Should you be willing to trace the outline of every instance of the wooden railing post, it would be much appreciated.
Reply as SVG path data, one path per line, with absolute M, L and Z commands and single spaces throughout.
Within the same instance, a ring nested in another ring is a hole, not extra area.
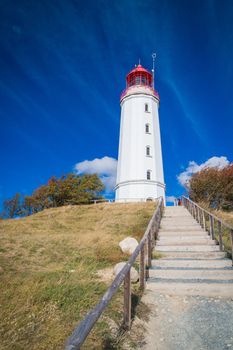
M 220 251 L 223 251 L 223 247 L 222 234 L 222 227 L 220 219 L 218 222 L 218 231 L 219 241 L 219 245 Z
M 202 210 L 202 214 L 203 226 L 204 231 L 206 231 L 206 223 L 205 212 L 206 211 Z
M 199 206 L 198 209 L 198 221 L 200 225 L 202 225 L 201 220 L 201 214 Z
M 124 314 L 123 327 L 128 330 L 130 328 L 131 322 L 131 288 L 130 273 L 130 269 L 129 271 L 125 277 L 124 282 Z
M 210 234 L 212 239 L 214 240 L 215 239 L 214 234 L 214 226 L 213 217 L 210 213 L 209 217 L 210 221 Z
M 147 239 L 148 245 L 148 268 L 152 267 L 151 266 L 152 250 L 152 246 L 151 233 L 151 229 L 148 235 L 148 241 Z
M 233 265 L 233 230 L 232 228 L 230 233 L 231 235 L 231 241 L 232 255 L 232 267 Z
M 139 273 L 139 277 L 140 289 L 143 290 L 144 290 L 145 286 L 145 247 L 143 246 L 140 252 L 140 258 Z
M 149 260 L 149 253 L 148 249 L 149 251 L 148 236 L 147 239 L 145 241 L 145 275 L 146 281 L 149 277 L 149 270 L 148 266 Z
M 202 219 L 201 215 L 201 211 L 199 207 L 198 208 L 198 221 L 200 225 L 202 225 L 201 220 Z
M 151 238 L 152 244 L 152 248 L 155 246 L 156 240 L 157 222 L 158 219 L 156 215 L 155 220 L 152 225 L 152 229 L 151 233 L 152 231 Z
M 196 217 L 197 223 L 198 221 L 198 209 L 196 205 L 195 204 Z
M 196 218 L 196 214 L 195 205 L 193 203 L 193 216 L 195 220 Z

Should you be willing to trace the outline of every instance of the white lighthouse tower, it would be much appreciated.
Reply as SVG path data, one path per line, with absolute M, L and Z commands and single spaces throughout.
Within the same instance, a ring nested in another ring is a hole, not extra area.
M 159 118 L 158 112 L 159 102 L 159 95 L 154 89 L 154 85 L 152 73 L 144 69 L 140 64 L 128 74 L 126 78 L 126 88 L 122 93 L 120 98 L 121 112 L 120 138 L 119 145 L 116 192 L 116 201 L 126 201 L 131 202 L 145 200 L 153 200 L 161 196 L 165 199 L 165 188 L 163 170 Z

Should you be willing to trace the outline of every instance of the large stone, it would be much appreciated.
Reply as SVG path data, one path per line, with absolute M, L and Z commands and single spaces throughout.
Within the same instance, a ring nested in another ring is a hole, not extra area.
M 130 275 L 131 279 L 132 282 L 136 283 L 138 281 L 139 277 L 139 275 L 137 271 L 134 267 L 131 267 Z M 122 269 L 126 264 L 126 262 L 121 262 L 117 264 L 116 264 L 113 270 L 114 276 L 116 276 Z
M 119 245 L 123 253 L 125 253 L 129 255 L 131 255 L 134 251 L 138 245 L 138 243 L 136 239 L 131 237 L 128 237 L 126 238 L 119 243 Z

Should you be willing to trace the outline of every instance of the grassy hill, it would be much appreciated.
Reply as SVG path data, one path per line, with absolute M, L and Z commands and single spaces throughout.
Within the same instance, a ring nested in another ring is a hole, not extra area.
M 154 210 L 155 203 L 111 204 L 107 203 L 87 206 L 68 206 L 54 209 L 50 209 L 26 218 L 0 221 L 0 281 L 1 285 L 0 302 L 0 350 L 43 350 L 63 349 L 65 340 L 70 334 L 79 320 L 93 307 L 103 294 L 109 284 L 100 279 L 98 271 L 113 265 L 118 262 L 127 259 L 119 249 L 118 242 L 128 235 L 140 239 Z M 112 325 L 120 325 L 122 318 L 122 296 L 119 292 L 89 337 L 83 349 L 108 349 L 119 348 L 112 339 Z

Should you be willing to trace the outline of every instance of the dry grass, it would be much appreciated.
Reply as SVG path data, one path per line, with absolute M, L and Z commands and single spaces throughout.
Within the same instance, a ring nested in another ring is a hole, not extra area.
M 121 252 L 118 246 L 119 241 L 129 235 L 140 239 L 154 210 L 154 203 L 135 203 L 130 204 L 102 204 L 87 206 L 68 206 L 60 208 L 47 210 L 32 216 L 21 219 L 0 221 L 0 278 L 1 282 L 0 309 L 0 350 L 26 350 L 63 349 L 65 340 L 77 323 L 98 301 L 108 286 L 98 276 L 98 270 L 111 266 L 120 261 L 128 259 Z M 119 326 L 121 321 L 122 313 L 121 291 L 116 296 L 107 310 L 90 335 L 83 349 L 116 349 L 120 347 L 111 339 L 111 319 Z

